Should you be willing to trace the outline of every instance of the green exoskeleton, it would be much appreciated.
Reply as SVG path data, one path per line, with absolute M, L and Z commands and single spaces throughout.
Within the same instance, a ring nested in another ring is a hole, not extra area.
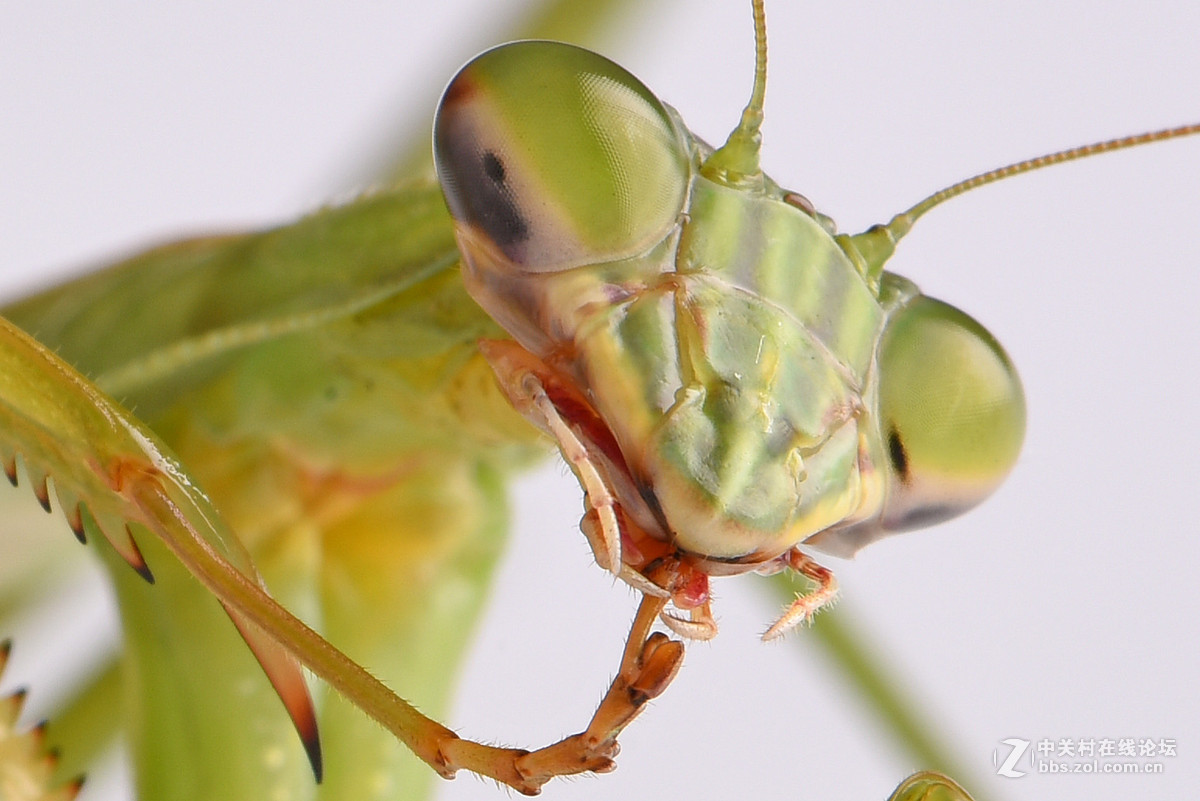
M 544 44 L 497 50 L 461 76 L 444 114 L 442 163 L 461 178 L 449 192 L 471 289 L 485 308 L 519 340 L 516 346 L 467 301 L 458 282 L 449 222 L 431 186 L 378 195 L 265 235 L 196 241 L 148 254 L 136 264 L 142 276 L 159 276 L 158 294 L 130 285 L 108 319 L 83 297 L 131 270 L 12 309 L 14 317 L 138 412 L 183 458 L 177 462 L 150 433 L 32 341 L 5 328 L 6 397 L 18 398 L 0 433 L 7 472 L 16 476 L 16 451 L 29 469 L 19 477 L 49 506 L 48 471 L 59 504 L 85 536 L 106 533 L 128 561 L 159 580 L 148 588 L 126 569 L 121 591 L 133 628 L 131 651 L 143 686 L 139 726 L 162 725 L 142 743 L 139 770 L 147 797 L 205 794 L 316 793 L 264 697 L 191 693 L 213 677 L 239 677 L 230 687 L 254 686 L 253 666 L 211 619 L 189 618 L 182 634 L 175 615 L 206 599 L 137 526 L 159 533 L 254 638 L 303 729 L 312 725 L 291 657 L 297 657 L 355 699 L 446 775 L 463 765 L 531 790 L 553 772 L 608 766 L 616 730 L 671 679 L 683 649 L 649 627 L 670 600 L 664 623 L 687 638 L 712 636 L 708 576 L 794 567 L 818 580 L 819 589 L 791 608 L 771 634 L 805 618 L 833 593 L 832 579 L 797 548 L 801 543 L 844 554 L 884 532 L 959 510 L 985 494 L 1015 457 L 1021 426 L 1019 390 L 1003 352 L 975 324 L 880 270 L 895 232 L 836 239 L 828 220 L 765 178 L 750 160 L 752 123 L 716 159 L 639 81 L 600 57 Z M 243 537 L 276 594 L 406 696 L 411 650 L 453 650 L 440 610 L 478 605 L 477 554 L 494 551 L 502 470 L 534 451 L 472 352 L 479 337 L 511 400 L 555 436 L 587 490 L 586 532 L 599 562 L 648 595 L 614 686 L 587 734 L 536 755 L 475 746 L 418 715 L 264 598 L 232 530 Z M 320 705 L 328 769 L 325 797 L 389 796 L 402 781 L 377 728 L 330 698 Z M 246 255 L 286 276 L 261 297 L 237 280 Z M 962 395 L 933 395 L 949 412 L 919 402 L 935 386 L 992 390 L 966 399 L 997 414 L 990 421 L 963 414 Z M 898 800 L 962 791 L 927 775 L 897 789 Z M 347 265 L 333 288 L 296 267 Z M 185 305 L 215 284 L 225 289 L 225 308 Z M 949 360 L 982 370 L 964 377 L 924 351 L 934 341 Z M 422 586 L 418 613 L 388 615 L 409 603 L 403 587 Z M 315 582 L 300 579 L 319 550 L 327 561 Z M 527 103 L 535 85 L 549 92 L 549 111 Z M 589 75 L 587 103 L 570 92 L 578 75 Z M 189 479 L 211 492 L 230 530 Z M 202 663 L 227 651 L 228 673 Z M 450 571 L 450 579 L 425 590 L 420 580 Z M 270 388 L 282 389 L 291 405 L 272 406 Z M 235 712 L 267 731 L 249 731 L 232 721 Z M 171 724 L 194 715 L 212 730 Z M 973 448 L 962 448 L 963 429 L 976 431 Z M 939 425 L 965 421 L 949 438 Z
M 763 634 L 772 640 L 834 600 L 837 583 L 802 547 L 848 556 L 880 536 L 946 520 L 976 505 L 995 489 L 1016 462 L 1025 429 L 1025 401 L 1016 371 L 999 343 L 973 319 L 883 269 L 897 242 L 926 211 L 971 188 L 1052 163 L 1200 131 L 1196 125 L 1071 150 L 1007 167 L 957 184 L 858 236 L 843 235 L 807 199 L 772 182 L 758 166 L 767 49 L 762 4 L 755 1 L 757 64 L 753 98 L 724 147 L 714 150 L 692 136 L 676 114 L 627 71 L 592 52 L 552 42 L 521 42 L 488 51 L 463 68 L 446 89 L 434 128 L 435 162 L 456 229 L 468 292 L 516 340 L 484 341 L 483 350 L 513 406 L 554 438 L 585 491 L 584 530 L 598 563 L 645 595 L 638 622 L 650 611 L 684 639 L 708 639 L 716 634 L 708 577 L 792 568 L 815 582 Z M 636 623 L 617 682 L 640 683 L 636 705 L 660 692 L 682 658 L 682 650 L 667 653 Z M 607 744 L 609 693 L 585 737 Z M 645 648 L 636 670 L 629 672 L 629 648 Z M 588 742 L 578 761 L 595 758 Z
M 1024 431 L 1024 399 L 1014 368 L 995 339 L 964 313 L 921 295 L 909 281 L 882 271 L 901 226 L 846 238 L 804 200 L 771 182 L 757 166 L 765 62 L 760 59 L 755 98 L 727 145 L 715 152 L 694 138 L 679 119 L 630 74 L 597 54 L 560 44 L 532 42 L 497 48 L 472 61 L 452 82 L 441 105 L 435 134 L 436 162 L 456 228 L 468 291 L 517 341 L 487 342 L 484 350 L 514 405 L 554 437 L 585 488 L 589 508 L 584 524 L 599 563 L 649 595 L 667 597 L 690 618 L 664 613 L 662 620 L 680 635 L 706 640 L 717 632 L 709 605 L 707 576 L 796 569 L 818 582 L 816 591 L 797 600 L 765 634 L 771 639 L 807 618 L 836 594 L 834 578 L 799 549 L 802 544 L 846 556 L 883 534 L 941 521 L 975 505 L 995 488 L 1016 461 Z

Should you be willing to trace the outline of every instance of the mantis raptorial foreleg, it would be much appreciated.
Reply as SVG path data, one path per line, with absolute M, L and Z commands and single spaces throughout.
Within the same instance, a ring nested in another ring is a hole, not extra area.
M 663 623 L 682 638 L 708 640 L 715 636 L 718 629 L 708 601 L 707 578 L 683 563 L 670 544 L 645 536 L 626 508 L 618 502 L 611 483 L 614 473 L 628 472 L 628 466 L 618 457 L 615 443 L 606 442 L 607 432 L 592 419 L 595 414 L 553 368 L 512 341 L 482 341 L 479 345 L 514 407 L 557 440 L 564 458 L 583 485 L 587 510 L 580 524 L 598 563 L 646 596 L 672 600 L 675 606 L 688 612 L 687 618 L 659 610 Z
M 194 574 L 235 612 L 263 630 L 304 664 L 391 731 L 421 759 L 446 778 L 452 778 L 458 770 L 468 770 L 498 780 L 525 794 L 536 794 L 544 783 L 556 776 L 590 771 L 601 772 L 613 769 L 617 736 L 649 700 L 662 693 L 678 671 L 683 655 L 683 644 L 649 631 L 666 603 L 666 599 L 648 596 L 642 600 L 625 648 L 620 669 L 586 731 L 537 751 L 501 748 L 463 739 L 448 728 L 425 716 L 272 600 L 269 596 L 197 539 L 167 537 L 167 543 Z M 169 501 L 150 492 L 136 494 L 151 517 L 165 523 L 172 513 Z
M 11 694 L 0 696 L 0 757 L 4 763 L 0 767 L 0 798 L 11 801 L 73 801 L 83 784 L 83 778 L 77 778 L 52 790 L 46 789 L 59 784 L 53 779 L 58 757 L 53 749 L 48 749 L 45 742 L 45 723 L 26 731 L 20 730 L 17 725 L 26 697 L 24 689 Z M 4 673 L 11 649 L 11 640 L 0 641 L 0 678 Z
M 543 783 L 556 776 L 588 772 L 608 772 L 615 767 L 614 759 L 618 749 L 616 738 L 649 701 L 662 693 L 674 677 L 682 663 L 684 647 L 660 632 L 650 633 L 650 629 L 666 603 L 666 599 L 644 595 L 629 635 L 618 673 L 585 730 L 549 746 L 530 752 L 501 749 L 461 739 L 450 740 L 438 745 L 449 769 L 462 768 L 493 777 L 527 794 L 536 793 Z
M 50 476 L 60 497 L 86 498 L 85 509 L 108 539 L 124 546 L 124 534 L 138 558 L 125 557 L 135 569 L 146 569 L 125 522 L 136 524 L 154 534 L 225 607 L 254 650 L 292 715 L 319 777 L 321 763 L 311 706 L 297 662 L 306 666 L 383 725 L 444 777 L 464 768 L 496 779 L 531 794 L 556 774 L 611 769 L 618 734 L 648 700 L 666 688 L 682 661 L 683 645 L 648 631 L 668 600 L 648 595 L 638 613 L 617 678 L 585 732 L 536 752 L 497 748 L 460 740 L 453 731 L 425 716 L 267 595 L 248 561 L 241 565 L 234 538 L 206 496 L 187 477 L 156 437 L 111 400 L 96 390 L 71 394 L 68 389 L 89 387 L 74 369 L 11 325 L 1 328 L 5 371 L 0 374 L 6 400 L 0 407 L 0 459 L 11 477 L 17 453 L 25 459 L 38 495 Z M 82 433 L 78 436 L 49 437 L 46 432 Z M 89 442 L 90 454 L 79 455 L 80 442 Z
M 586 533 L 598 564 L 615 575 L 621 576 L 622 568 L 620 527 L 617 518 L 615 497 L 599 471 L 585 444 L 559 412 L 548 396 L 543 383 L 550 378 L 549 369 L 536 358 L 509 340 L 485 340 L 480 343 L 481 350 L 497 374 L 501 386 L 517 410 L 534 421 L 555 439 L 565 460 L 579 479 L 586 495 L 586 501 L 598 524 Z

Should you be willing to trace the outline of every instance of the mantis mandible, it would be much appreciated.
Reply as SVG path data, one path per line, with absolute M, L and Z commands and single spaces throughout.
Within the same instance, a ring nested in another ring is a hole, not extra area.
M 996 162 L 1003 160 L 1004 156 L 1011 155 L 1012 147 L 1002 153 L 998 153 L 994 156 L 982 157 L 977 154 L 973 154 L 971 161 L 963 164 L 962 168 L 950 172 L 946 177 L 953 177 L 959 174 L 969 171 L 981 162 L 985 164 Z M 914 184 L 912 191 L 905 193 L 896 192 L 895 202 L 890 205 L 894 206 L 899 205 L 904 201 L 908 200 L 921 190 L 927 188 L 930 184 L 930 179 L 926 176 L 919 184 Z M 711 125 L 706 129 L 706 133 L 710 136 L 714 138 L 722 134 L 726 126 L 726 121 L 729 115 L 727 113 L 722 115 L 720 123 Z M 1040 149 L 1044 149 L 1045 142 L 1040 138 L 1022 146 L 1020 152 L 1036 152 Z M 1082 132 L 1077 134 L 1065 135 L 1058 138 L 1067 142 L 1076 141 L 1086 138 L 1088 133 L 1095 133 L 1096 126 L 1094 125 L 1088 128 L 1087 134 Z M 966 267 L 960 269 L 964 276 L 964 280 L 969 281 L 976 280 L 976 274 L 977 270 L 973 265 L 968 268 Z M 674 96 L 666 89 L 660 89 L 653 79 L 647 77 L 647 82 L 669 100 L 674 101 Z M 953 292 L 939 288 L 939 294 L 957 299 L 961 299 L 964 297 L 961 291 Z M 778 104 L 774 104 L 770 107 L 769 118 L 775 120 L 778 113 L 781 117 L 784 110 L 778 108 Z M 1123 115 L 1120 123 L 1113 123 L 1117 130 L 1129 127 L 1129 119 Z M 779 80 L 787 70 L 776 66 L 773 80 Z M 995 313 L 986 314 L 981 312 L 978 316 L 990 321 L 997 319 Z M 782 94 L 787 90 L 775 89 L 774 84 L 772 86 L 772 97 Z M 731 100 L 727 105 L 735 108 L 740 99 L 740 95 Z M 910 268 L 909 272 L 915 275 L 923 277 L 921 272 L 914 268 Z M 1018 238 L 1018 233 L 1014 231 L 1010 231 L 1006 235 L 1011 238 Z M 922 282 L 927 289 L 933 288 L 929 281 L 923 279 Z M 806 191 L 817 196 L 817 192 L 809 190 L 808 185 L 804 183 L 803 187 Z M 926 235 L 926 239 L 935 239 L 936 235 L 931 233 Z M 786 26 L 787 22 L 781 22 L 777 21 L 776 25 L 780 27 Z M 474 731 L 478 731 L 480 727 L 473 725 L 468 728 Z M 780 48 L 776 47 L 776 64 L 779 60 L 778 52 Z M 1179 152 L 1179 148 L 1173 148 L 1171 151 L 1173 154 Z M 865 124 L 861 127 L 865 129 L 870 129 L 871 125 Z M 1013 280 L 1007 275 L 1004 276 L 1006 282 Z M 486 730 L 492 731 L 502 727 L 491 727 Z M 790 182 L 800 186 L 800 181 L 794 180 Z M 974 310 L 978 307 L 973 304 L 969 307 Z M 993 276 L 998 273 L 997 269 L 992 271 Z M 768 154 L 772 151 L 773 147 L 768 147 Z M 624 764 L 629 765 L 630 760 L 626 760 Z M 1166 25 L 1167 29 L 1176 26 Z M 903 152 L 908 152 L 907 146 L 905 147 Z M 1036 206 L 1036 203 L 1026 204 Z M 880 201 L 883 206 L 888 205 Z M 989 271 L 983 270 L 984 274 Z M 778 172 L 776 169 L 771 172 Z M 686 115 L 690 119 L 690 114 Z M 1140 122 L 1140 117 L 1136 119 Z M 603 670 L 608 670 L 606 666 Z M 1107 127 L 1102 130 L 1108 130 Z M 769 141 L 775 141 L 770 138 Z M 851 228 L 856 226 L 847 226 Z M 917 94 L 914 90 L 913 94 Z

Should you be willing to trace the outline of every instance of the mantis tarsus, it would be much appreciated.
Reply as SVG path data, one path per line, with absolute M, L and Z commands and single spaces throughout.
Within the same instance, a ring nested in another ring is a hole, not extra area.
M 907 657 L 901 673 L 940 668 L 973 677 L 964 686 L 932 675 L 922 683 L 948 693 L 959 724 L 980 731 L 962 751 L 986 774 L 996 740 L 1022 732 L 1034 737 L 1090 726 L 1143 728 L 1184 741 L 1195 717 L 1175 710 L 1170 680 L 1121 688 L 1141 699 L 1097 716 L 1030 700 L 1050 683 L 1088 709 L 1110 677 L 1137 675 L 1138 657 L 1124 669 L 1113 666 L 1113 649 L 1133 655 L 1167 651 L 1174 643 L 1165 618 L 1185 616 L 1192 594 L 1160 574 L 1192 545 L 1171 522 L 1185 518 L 1164 501 L 1188 496 L 1167 483 L 1194 475 L 1195 431 L 1185 411 L 1196 406 L 1174 354 L 1195 338 L 1186 305 L 1195 277 L 1181 240 L 1191 221 L 1165 222 L 1167 213 L 1194 214 L 1196 181 L 1183 174 L 1194 161 L 1186 144 L 1054 170 L 950 205 L 906 242 L 896 267 L 994 326 L 1022 369 L 1034 411 L 1026 459 L 1000 498 L 950 530 L 895 541 L 841 571 L 853 605 L 883 599 L 878 635 Z M 853 6 L 838 20 L 819 17 L 834 10 L 781 8 L 772 9 L 772 74 L 768 97 L 767 168 L 832 211 L 845 228 L 879 217 L 937 185 L 1018 156 L 1194 115 L 1195 67 L 1171 59 L 1189 48 L 1170 45 L 1197 26 L 1184 9 L 1114 22 L 1093 12 L 1056 21 L 1008 6 L 983 23 L 906 8 L 924 31 L 906 35 L 898 20 L 873 18 L 870 28 L 853 28 Z M 713 705 L 764 706 L 745 699 L 746 683 L 765 683 L 768 698 L 783 684 L 805 699 L 771 731 L 773 757 L 760 763 L 760 776 L 811 753 L 814 765 L 845 757 L 855 769 L 834 775 L 787 775 L 787 785 L 834 797 L 876 797 L 889 780 L 854 782 L 868 756 L 844 741 L 809 742 L 845 709 L 817 709 L 825 682 L 786 675 L 731 683 L 727 676 L 702 677 L 706 652 L 696 648 L 678 688 L 624 740 L 628 754 L 644 752 L 655 738 L 670 743 L 681 726 L 673 711 L 696 706 L 706 741 L 687 748 L 697 764 L 718 765 L 733 744 L 710 745 L 706 720 L 737 720 Z M 723 135 L 744 98 L 744 72 L 710 56 L 716 47 L 748 64 L 748 40 L 715 43 L 674 23 L 658 36 L 680 44 L 681 52 L 644 66 L 623 55 L 620 59 L 684 114 L 692 128 L 713 139 Z M 471 732 L 525 743 L 570 725 L 558 708 L 529 734 L 519 728 L 528 714 L 518 701 L 499 721 L 475 720 L 469 688 L 454 722 Z M 971 651 L 928 630 L 949 602 L 969 618 L 968 630 L 991 629 L 1003 660 L 989 647 Z M 773 649 L 762 656 L 734 630 L 758 631 L 766 616 L 758 610 L 742 626 L 723 603 L 725 636 L 713 649 L 741 660 L 783 661 Z M 568 619 L 613 602 L 604 581 L 580 577 L 561 591 Z M 549 540 L 570 542 L 582 574 L 588 563 L 573 534 L 578 502 L 572 497 L 561 522 L 538 539 L 515 524 L 541 563 Z M 1012 89 L 1015 66 L 1034 66 L 1035 84 L 1073 119 L 1058 130 L 1050 110 L 1017 105 L 1039 99 L 1035 88 Z M 711 72 L 733 73 L 729 91 L 688 103 L 682 85 L 703 88 Z M 713 779 L 700 768 L 666 771 L 678 761 L 645 757 L 645 763 L 679 792 L 679 772 L 695 774 L 707 789 Z M 1074 573 L 1085 588 L 1139 586 L 1138 603 L 1125 606 L 1067 582 Z M 603 790 L 616 793 L 626 780 L 645 793 L 648 780 L 628 757 Z M 691 19 L 697 30 L 745 31 L 744 8 L 734 3 L 725 22 Z M 601 648 L 582 684 L 599 686 L 610 669 L 610 648 Z M 1078 671 L 1058 673 L 1051 665 L 1110 665 L 1080 690 Z M 1039 42 L 1082 42 L 1068 51 L 1018 44 L 1017 32 L 1035 31 Z M 948 99 L 929 88 L 935 77 L 950 74 L 966 95 Z M 929 73 L 899 81 L 897 63 L 916 63 L 930 55 Z M 972 698 L 1010 685 L 1005 703 L 981 709 Z M 1107 643 L 1090 661 L 1077 651 L 1089 631 Z M 1097 247 L 1107 229 L 1127 232 L 1125 258 L 1117 243 Z M 50 212 L 57 237 L 71 221 L 58 200 Z M 1076 175 L 1096 174 L 1103 190 L 1075 188 Z M 1070 327 L 1087 311 L 1099 311 L 1093 328 Z M 912 129 L 884 104 L 892 102 L 912 113 Z M 43 245 L 36 256 L 14 261 L 60 262 Z M 579 583 L 599 585 L 598 601 L 582 598 Z M 1012 244 L 1005 258 L 990 266 L 982 258 Z M 999 677 L 984 679 L 983 662 L 999 662 Z M 1174 92 L 1144 87 L 1171 75 Z M 807 130 L 840 142 L 797 141 Z M 1159 778 L 1186 782 L 1184 764 Z M 622 609 L 613 615 L 613 641 L 625 625 Z M 907 43 L 906 55 L 888 56 L 883 46 Z M 485 682 L 509 686 L 522 681 L 496 678 L 488 667 Z M 524 620 L 530 605 L 517 603 L 508 615 Z M 1099 293 L 1111 286 L 1117 302 L 1105 307 Z M 914 152 L 924 142 L 935 143 L 927 161 Z M 1112 189 L 1119 174 L 1130 175 L 1130 189 Z M 982 226 L 992 222 L 998 231 L 986 246 Z M 468 792 L 473 785 L 460 781 L 442 792 Z M 1118 389 L 1144 391 L 1123 404 Z M 1104 118 L 1083 111 L 1097 105 L 1111 109 Z M 1162 468 L 1169 453 L 1190 461 Z M 1102 63 L 1083 68 L 1081 58 L 1094 53 Z M 1161 466 L 1151 477 L 1136 470 L 1147 463 Z M 1170 243 L 1165 254 L 1150 256 L 1148 247 Z M 970 66 L 989 55 L 998 57 L 993 66 Z M 786 153 L 798 160 L 795 168 L 779 166 Z M 1041 245 L 1033 239 L 1038 226 L 1049 229 Z M 1132 641 L 1114 647 L 1113 631 Z M 1037 364 L 1053 374 L 1039 383 Z M 840 96 L 824 100 L 816 93 L 828 89 Z M 1149 108 L 1150 98 L 1175 107 Z M 1144 37 L 1149 53 L 1132 49 Z M 1156 320 L 1150 334 L 1141 314 Z M 1083 211 L 1094 196 L 1100 209 Z

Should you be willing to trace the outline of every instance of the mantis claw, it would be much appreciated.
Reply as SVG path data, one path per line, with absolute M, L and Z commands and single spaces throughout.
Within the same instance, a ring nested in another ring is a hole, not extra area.
M 777 638 L 804 622 L 810 621 L 818 610 L 832 603 L 838 592 L 838 583 L 832 571 L 818 564 L 797 548 L 793 548 L 787 555 L 787 566 L 818 584 L 812 592 L 797 596 L 793 602 L 762 636 L 762 641 L 769 641 Z
M 671 592 L 655 584 L 644 576 L 627 565 L 623 565 L 618 577 L 632 588 L 648 596 L 667 599 L 671 597 Z
M 661 621 L 676 634 L 687 639 L 705 641 L 715 638 L 718 632 L 718 626 L 711 612 L 711 605 L 707 602 L 700 607 L 689 611 L 689 618 L 686 619 L 665 611 L 659 614 Z
M 64 513 L 67 520 L 68 524 L 76 538 L 82 544 L 86 544 L 87 540 L 82 514 L 82 503 L 75 503 L 67 512 L 64 506 Z
M 51 513 L 52 509 L 50 500 L 47 476 L 43 476 L 38 480 L 31 481 L 31 487 L 34 494 L 40 505 L 46 513 Z
M 0 790 L 5 791 L 4 798 L 36 799 L 40 801 L 70 801 L 76 797 L 83 784 L 82 777 L 71 780 L 53 790 L 48 789 L 57 782 L 53 776 L 60 760 L 56 748 L 47 748 L 45 741 L 45 721 L 25 731 L 17 732 L 17 723 L 27 696 L 26 690 L 19 689 L 5 696 L 0 696 L 0 753 L 5 757 L 4 769 L 0 779 Z M 11 639 L 0 640 L 0 677 L 4 672 L 12 647 Z M 14 792 L 20 795 L 9 796 Z

